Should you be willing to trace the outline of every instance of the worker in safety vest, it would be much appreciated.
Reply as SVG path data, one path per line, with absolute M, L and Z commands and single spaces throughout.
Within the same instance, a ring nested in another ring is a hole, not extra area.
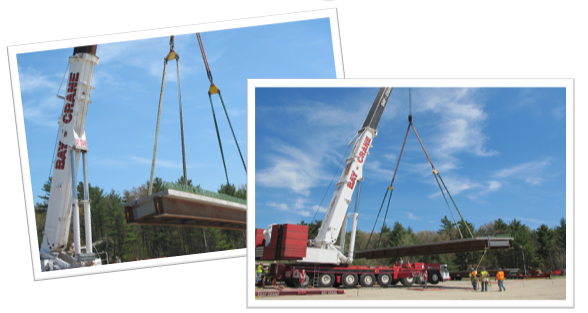
M 477 272 L 472 266 L 469 276 L 471 280 L 472 286 L 473 284 L 474 291 L 477 291 L 478 280 L 477 279 Z
M 489 275 L 484 266 L 481 272 L 481 292 L 487 292 L 488 290 L 488 285 Z
M 496 275 L 496 280 L 498 281 L 499 291 L 500 292 L 504 289 L 505 292 L 506 290 L 506 289 L 503 284 L 504 280 L 504 273 L 501 268 L 497 269 L 499 270 Z
M 258 283 L 261 278 L 262 275 L 264 271 L 263 265 L 263 261 L 262 263 L 261 261 L 257 268 L 256 273 L 257 271 L 256 279 L 256 283 Z

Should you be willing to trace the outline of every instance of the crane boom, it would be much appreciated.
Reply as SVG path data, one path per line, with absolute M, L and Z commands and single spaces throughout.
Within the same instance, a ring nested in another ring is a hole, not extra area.
M 315 240 L 315 246 L 326 246 L 334 244 L 336 241 L 346 214 L 347 209 L 357 182 L 363 180 L 363 166 L 370 149 L 372 140 L 377 134 L 377 127 L 390 95 L 392 88 L 380 88 L 376 97 L 362 127 L 359 131 L 352 150 L 346 161 L 346 165 L 345 169 L 342 173 L 320 229 L 318 235 Z
M 69 56 L 70 68 L 62 112 L 58 120 L 59 130 L 54 167 L 51 185 L 45 228 L 40 249 L 41 258 L 45 260 L 53 259 L 55 254 L 65 249 L 68 241 L 70 224 L 73 210 L 74 220 L 74 239 L 76 256 L 80 254 L 78 205 L 76 188 L 77 172 L 80 157 L 82 153 L 84 164 L 84 201 L 86 232 L 86 252 L 91 253 L 91 234 L 89 202 L 87 184 L 87 176 L 85 154 L 88 150 L 85 134 L 85 125 L 93 75 L 94 68 L 98 63 L 99 59 L 95 54 L 96 50 L 95 46 L 75 47 L 73 56 Z M 45 270 L 45 263 L 42 270 Z

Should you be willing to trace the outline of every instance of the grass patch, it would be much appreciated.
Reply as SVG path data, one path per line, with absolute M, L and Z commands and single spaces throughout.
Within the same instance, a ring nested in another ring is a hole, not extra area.
M 164 189 L 169 189 L 186 192 L 205 196 L 222 200 L 228 201 L 245 205 L 247 205 L 247 201 L 243 199 L 238 198 L 223 194 L 202 189 L 202 188 L 191 186 L 186 186 L 182 184 L 164 182 L 163 185 Z

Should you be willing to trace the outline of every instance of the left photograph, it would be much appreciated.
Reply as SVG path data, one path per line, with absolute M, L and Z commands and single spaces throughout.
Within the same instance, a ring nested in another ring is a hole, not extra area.
M 241 256 L 245 256 L 247 215 L 247 183 L 246 78 L 333 78 L 344 77 L 335 9 L 282 15 L 277 23 L 275 17 L 256 18 L 210 25 L 151 31 L 129 40 L 126 34 L 49 44 L 45 47 L 14 47 L 9 50 L 32 258 L 36 280 Z

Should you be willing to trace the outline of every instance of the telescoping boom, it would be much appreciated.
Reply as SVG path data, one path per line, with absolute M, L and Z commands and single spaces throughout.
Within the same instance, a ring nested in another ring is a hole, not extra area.
M 85 124 L 92 85 L 91 87 L 94 68 L 98 63 L 99 59 L 96 55 L 96 46 L 75 47 L 73 56 L 69 57 L 70 70 L 68 75 L 65 94 L 64 101 L 63 109 L 58 121 L 59 131 L 56 147 L 56 152 L 45 226 L 40 251 L 42 271 L 81 266 L 86 261 L 92 261 L 97 257 L 92 253 L 92 242 L 90 218 L 90 201 L 88 197 L 87 161 L 86 156 L 88 149 L 85 133 Z M 77 172 L 80 156 L 82 155 L 84 184 L 84 198 L 82 202 L 84 207 L 86 253 L 81 253 L 79 214 L 77 194 Z M 70 224 L 73 212 L 74 242 L 74 257 L 70 257 L 62 252 L 67 246 Z

